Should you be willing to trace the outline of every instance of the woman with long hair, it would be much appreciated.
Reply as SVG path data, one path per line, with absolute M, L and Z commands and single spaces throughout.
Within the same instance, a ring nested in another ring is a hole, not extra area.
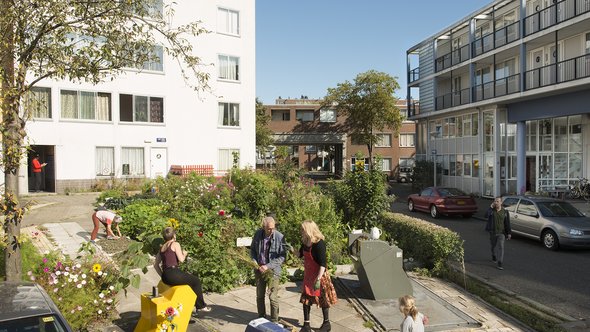
M 306 220 L 301 225 L 302 244 L 298 254 L 304 258 L 304 279 L 300 301 L 303 305 L 304 321 L 304 325 L 301 331 L 306 332 L 311 332 L 310 321 L 310 315 L 311 307 L 314 303 L 322 308 L 323 322 L 319 331 L 331 331 L 331 324 L 329 320 L 329 307 L 337 302 L 336 295 L 329 276 L 326 269 L 327 265 L 326 250 L 326 246 L 323 235 L 314 221 Z
M 419 312 L 415 304 L 415 298 L 410 295 L 406 295 L 399 298 L 399 311 L 403 314 L 404 318 L 400 326 L 400 332 L 424 332 L 424 325 L 426 324 L 427 320 L 426 316 Z
M 183 271 L 179 268 L 179 264 L 185 261 L 188 255 L 187 251 L 182 249 L 180 245 L 176 240 L 176 233 L 174 227 L 166 227 L 163 232 L 163 237 L 165 242 L 161 247 L 157 255 L 154 264 L 155 271 L 161 276 L 163 282 L 169 286 L 186 285 L 190 286 L 197 296 L 195 304 L 195 313 L 199 311 L 208 312 L 212 309 L 204 301 L 201 283 L 198 277 Z

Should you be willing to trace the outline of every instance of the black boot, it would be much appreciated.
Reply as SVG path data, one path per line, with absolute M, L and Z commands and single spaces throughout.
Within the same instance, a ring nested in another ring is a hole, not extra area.
M 301 332 L 312 332 L 312 330 L 310 326 L 310 323 L 308 322 L 304 322 L 304 325 L 300 331 Z
M 331 325 L 330 321 L 324 321 L 321 326 L 319 330 L 317 331 L 326 332 L 330 332 L 331 330 Z

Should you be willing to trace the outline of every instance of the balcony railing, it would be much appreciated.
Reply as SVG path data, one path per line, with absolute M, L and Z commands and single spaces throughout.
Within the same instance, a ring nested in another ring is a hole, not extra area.
M 529 90 L 541 87 L 588 77 L 590 77 L 590 54 L 577 57 L 527 71 L 525 73 L 526 80 L 524 89 Z
M 504 45 L 508 44 L 519 39 L 520 37 L 519 30 L 520 22 L 517 21 L 502 28 L 495 31 L 494 34 L 494 48 L 500 47 Z
M 494 33 L 489 33 L 489 34 L 482 36 L 482 37 L 475 40 L 472 45 L 472 53 L 474 57 L 494 49 Z
M 435 71 L 438 72 L 445 69 L 457 64 L 465 61 L 470 58 L 469 51 L 469 47 L 470 46 L 466 45 L 452 51 L 441 56 L 436 59 L 435 67 Z
M 409 83 L 411 83 L 418 80 L 420 78 L 419 71 L 419 67 L 410 71 L 409 76 Z
M 435 98 L 435 104 L 436 110 L 439 110 L 447 108 L 466 104 L 470 103 L 470 89 L 468 88 L 458 91 L 456 91 L 439 96 Z
M 526 17 L 524 21 L 525 31 L 523 36 L 527 36 L 577 16 L 590 11 L 590 1 L 586 0 L 561 0 L 548 7 L 538 11 Z
M 515 74 L 503 78 L 477 85 L 473 89 L 474 101 L 479 101 L 496 97 L 500 97 L 506 95 L 518 92 L 520 91 L 520 74 Z
M 419 114 L 419 105 L 420 105 L 419 101 L 413 101 L 415 102 L 410 102 L 408 110 L 408 117 L 411 117 L 416 115 Z

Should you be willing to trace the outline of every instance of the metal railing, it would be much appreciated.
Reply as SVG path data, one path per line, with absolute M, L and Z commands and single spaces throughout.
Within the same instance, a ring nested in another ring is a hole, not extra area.
M 414 101 L 409 104 L 408 113 L 408 117 L 411 117 L 416 115 L 420 113 L 418 111 L 419 109 L 419 105 L 420 105 L 419 101 Z
M 451 92 L 440 96 L 435 98 L 435 110 L 439 110 L 451 107 L 467 104 L 471 102 L 470 97 L 470 89 L 468 88 L 458 91 Z
M 515 75 L 508 76 L 504 78 L 498 79 L 495 81 L 494 88 L 494 97 L 498 97 L 518 92 L 520 92 L 520 74 L 513 74 Z
M 550 27 L 557 24 L 590 11 L 590 1 L 586 0 L 560 0 L 548 7 L 537 11 L 524 19 L 524 36 L 527 36 Z
M 517 21 L 502 28 L 495 31 L 494 34 L 494 48 L 500 47 L 504 45 L 508 44 L 519 39 L 520 37 L 520 23 L 521 22 Z
M 419 80 L 420 77 L 419 72 L 419 67 L 416 68 L 410 71 L 409 76 L 409 83 L 411 83 L 415 81 Z
M 435 64 L 435 72 L 438 72 L 445 69 L 450 67 L 451 65 L 451 53 L 447 53 L 437 58 Z
M 472 44 L 472 53 L 474 57 L 487 52 L 494 49 L 494 33 L 489 33 L 475 40 Z
M 545 66 L 526 71 L 525 74 L 526 79 L 525 84 L 525 89 L 529 90 L 541 87 L 588 77 L 590 77 L 590 54 L 584 55 Z
M 437 58 L 435 64 L 435 73 L 440 71 L 467 60 L 470 58 L 469 49 L 469 45 L 466 45 L 443 55 Z

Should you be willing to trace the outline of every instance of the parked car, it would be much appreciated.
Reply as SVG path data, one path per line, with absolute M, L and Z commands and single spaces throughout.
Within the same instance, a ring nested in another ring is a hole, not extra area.
M 503 205 L 510 214 L 511 227 L 513 233 L 541 241 L 547 249 L 556 250 L 561 246 L 584 247 L 590 247 L 590 218 L 586 216 L 569 203 L 559 199 L 544 197 L 514 196 L 507 196 L 503 198 Z
M 397 179 L 396 179 L 398 183 L 405 183 L 410 182 L 412 181 L 412 177 L 413 171 L 411 167 L 400 167 L 397 175 Z
M 411 194 L 408 198 L 408 210 L 413 211 L 417 210 L 420 211 L 429 212 L 433 218 L 437 218 L 440 214 L 447 215 L 461 215 L 467 219 L 477 212 L 477 205 L 473 197 L 470 196 L 458 189 L 445 187 L 428 187 L 420 192 L 419 194 Z
M 47 293 L 38 284 L 23 282 L 0 282 L 0 331 L 29 331 L 64 332 L 73 331 Z

